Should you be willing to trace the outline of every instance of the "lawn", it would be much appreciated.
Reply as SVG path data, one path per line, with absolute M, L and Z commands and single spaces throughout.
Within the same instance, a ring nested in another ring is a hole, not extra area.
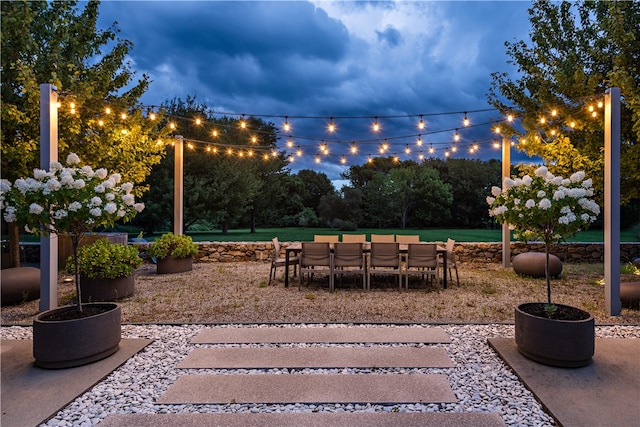
M 422 241 L 446 241 L 448 237 L 460 242 L 501 242 L 501 229 L 371 229 L 358 229 L 354 231 L 342 231 L 330 228 L 260 228 L 254 233 L 250 233 L 249 229 L 242 229 L 230 230 L 226 235 L 220 231 L 198 232 L 187 232 L 196 241 L 222 241 L 235 242 L 258 241 L 269 241 L 276 236 L 281 241 L 312 241 L 315 234 L 331 234 L 335 235 L 348 234 L 366 234 L 368 241 L 371 234 L 419 234 Z M 567 240 L 574 242 L 602 242 L 604 238 L 603 230 L 588 230 L 578 233 L 575 237 Z M 621 242 L 634 242 L 639 240 L 636 229 L 621 231 Z M 145 236 L 146 240 L 153 240 L 161 234 Z

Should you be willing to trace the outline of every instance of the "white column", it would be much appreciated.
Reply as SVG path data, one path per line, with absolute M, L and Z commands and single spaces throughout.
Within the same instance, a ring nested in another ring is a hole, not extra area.
M 174 228 L 173 234 L 178 235 L 183 235 L 183 158 L 184 160 L 183 153 L 184 148 L 183 145 L 183 136 L 177 134 L 174 146 Z
M 605 274 L 605 308 L 608 315 L 613 316 L 621 315 L 620 284 L 620 150 L 621 146 L 620 131 L 620 88 L 613 87 L 608 89 L 605 94 L 605 141 L 604 152 L 605 166 L 604 189 L 604 252 Z
M 508 268 L 511 264 L 510 260 L 511 256 L 510 245 L 510 232 L 508 223 L 503 223 L 502 228 L 502 264 L 503 268 Z M 504 179 L 510 176 L 510 168 L 511 164 L 510 159 L 510 139 L 503 137 L 502 140 L 502 181 L 504 184 Z
M 58 97 L 57 90 L 52 84 L 40 84 L 40 168 L 48 170 L 52 161 L 58 161 Z M 54 234 L 40 237 L 40 300 L 39 307 L 40 311 L 57 308 L 58 274 L 58 236 Z

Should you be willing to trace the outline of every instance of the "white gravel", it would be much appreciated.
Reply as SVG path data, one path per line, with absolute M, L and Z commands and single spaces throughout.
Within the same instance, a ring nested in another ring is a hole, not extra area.
M 137 413 L 159 413 L 268 412 L 278 413 L 304 412 L 498 412 L 508 426 L 553 426 L 554 422 L 532 395 L 487 344 L 487 337 L 513 337 L 514 331 L 513 325 L 503 324 L 477 325 L 440 325 L 451 337 L 451 344 L 435 344 L 445 348 L 454 363 L 454 368 L 409 369 L 405 368 L 383 369 L 331 369 L 205 370 L 219 374 L 248 373 L 367 373 L 441 373 L 447 376 L 458 401 L 451 404 L 398 404 L 394 405 L 328 404 L 298 404 L 163 405 L 154 403 L 179 376 L 194 372 L 175 368 L 197 345 L 191 344 L 189 340 L 205 327 L 236 327 L 240 325 L 123 325 L 122 338 L 151 338 L 153 342 L 89 391 L 76 399 L 43 426 L 90 426 L 98 424 L 109 414 Z M 640 338 L 640 326 L 596 326 L 596 337 Z M 31 339 L 31 327 L 0 327 L 1 339 Z M 295 324 L 284 327 L 307 327 L 312 326 L 351 327 L 347 324 Z M 243 327 L 261 327 L 273 325 L 254 324 Z M 312 344 L 317 345 L 336 346 L 332 344 Z

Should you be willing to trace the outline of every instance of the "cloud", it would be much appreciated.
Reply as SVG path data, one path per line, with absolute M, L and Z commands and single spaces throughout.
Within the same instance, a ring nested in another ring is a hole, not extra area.
M 117 20 L 122 36 L 135 44 L 131 56 L 137 70 L 149 74 L 153 82 L 142 102 L 157 105 L 169 99 L 192 95 L 217 111 L 296 116 L 365 116 L 408 115 L 481 109 L 488 108 L 486 101 L 492 71 L 514 71 L 506 63 L 504 41 L 525 38 L 529 28 L 525 2 L 383 2 L 318 2 L 171 1 L 133 2 L 102 2 L 100 21 L 105 27 Z M 335 156 L 317 166 L 312 157 L 292 163 L 292 168 L 297 170 L 299 164 L 327 171 L 331 179 L 338 179 L 343 166 L 327 166 L 338 162 L 340 153 L 349 149 L 349 141 L 390 137 L 416 132 L 417 117 L 382 120 L 383 130 L 379 135 L 371 135 L 370 120 L 342 120 L 337 136 L 325 134 L 323 121 L 291 120 L 295 133 L 313 140 L 298 139 L 306 153 L 315 154 L 320 139 L 342 141 L 332 145 Z M 425 116 L 428 130 L 454 128 L 461 123 L 462 116 Z M 489 127 L 464 131 L 467 139 L 486 138 L 491 133 Z M 425 141 L 441 142 L 451 138 L 452 133 L 425 135 Z M 393 149 L 402 153 L 408 141 L 401 140 Z M 362 147 L 374 152 L 378 142 Z M 476 123 L 491 117 L 478 115 L 474 119 Z

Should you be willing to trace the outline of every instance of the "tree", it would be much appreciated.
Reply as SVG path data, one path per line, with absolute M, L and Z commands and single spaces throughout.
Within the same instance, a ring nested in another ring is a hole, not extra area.
M 176 127 L 175 133 L 182 135 L 185 143 L 184 160 L 184 225 L 186 229 L 199 222 L 219 226 L 225 234 L 230 227 L 241 224 L 251 226 L 255 231 L 255 223 L 261 212 L 269 211 L 281 195 L 279 186 L 265 188 L 266 183 L 274 183 L 287 165 L 282 154 L 273 155 L 277 135 L 274 125 L 252 117 L 244 120 L 245 128 L 240 127 L 241 120 L 228 117 L 218 117 L 204 104 L 199 104 L 195 97 L 189 96 L 184 100 L 176 98 L 165 104 L 166 112 L 174 118 Z M 173 155 L 169 155 L 155 168 L 149 179 L 153 186 L 143 199 L 147 205 L 154 207 L 167 203 L 167 194 L 173 194 L 173 178 L 167 181 L 166 176 L 173 177 Z M 140 219 L 146 222 L 157 214 L 150 212 Z
M 1 1 L 2 56 L 1 119 L 2 177 L 11 181 L 26 175 L 39 166 L 39 100 L 40 84 L 51 83 L 58 89 L 63 106 L 59 111 L 59 150 L 61 158 L 74 151 L 90 166 L 107 168 L 111 172 L 120 173 L 124 180 L 139 183 L 143 182 L 154 164 L 159 162 L 165 148 L 155 142 L 163 137 L 162 120 L 150 121 L 139 109 L 138 100 L 149 87 L 149 76 L 143 75 L 136 81 L 127 57 L 132 48 L 131 42 L 117 37 L 118 29 L 113 25 L 105 30 L 96 28 L 99 2 L 89 1 L 81 11 L 77 7 L 78 1 L 52 2 Z M 12 243 L 12 254 L 18 264 L 18 230 L 12 226 L 9 237 Z M 114 114 L 104 115 L 105 105 L 114 108 Z M 145 190 L 145 186 L 136 186 L 137 196 Z M 127 113 L 126 120 L 121 118 L 120 113 Z
M 304 185 L 302 196 L 302 200 L 305 207 L 309 207 L 315 210 L 317 215 L 321 216 L 318 209 L 320 203 L 320 199 L 324 196 L 337 193 L 332 183 L 329 179 L 326 174 L 316 172 L 312 170 L 305 169 L 298 172 L 297 175 Z
M 593 178 L 596 191 L 603 193 L 603 127 L 602 114 L 595 120 L 585 112 L 584 103 L 601 99 L 607 87 L 620 87 L 623 95 L 621 129 L 621 174 L 622 178 L 621 199 L 623 204 L 639 197 L 640 179 L 640 147 L 638 143 L 640 136 L 640 39 L 637 32 L 640 27 L 640 2 L 561 2 L 535 1 L 529 11 L 531 26 L 531 46 L 523 41 L 505 43 L 511 63 L 518 67 L 518 77 L 514 80 L 506 73 L 493 73 L 489 99 L 490 103 L 505 114 L 514 112 L 521 116 L 526 138 L 518 147 L 529 154 L 542 157 L 554 174 L 567 175 L 583 168 Z M 563 121 L 549 114 L 551 108 L 556 109 Z M 546 116 L 546 124 L 542 126 L 539 119 Z M 519 133 L 512 126 L 509 133 Z
M 492 187 L 501 185 L 501 164 L 499 160 L 492 159 L 488 161 L 484 161 L 468 159 L 450 159 L 442 160 L 433 158 L 425 161 L 425 165 L 437 170 L 442 181 L 450 186 L 453 198 L 451 205 L 456 207 L 451 212 L 450 222 L 442 225 L 460 227 L 477 228 L 486 226 L 488 222 L 492 223 L 487 212 L 485 197 Z

